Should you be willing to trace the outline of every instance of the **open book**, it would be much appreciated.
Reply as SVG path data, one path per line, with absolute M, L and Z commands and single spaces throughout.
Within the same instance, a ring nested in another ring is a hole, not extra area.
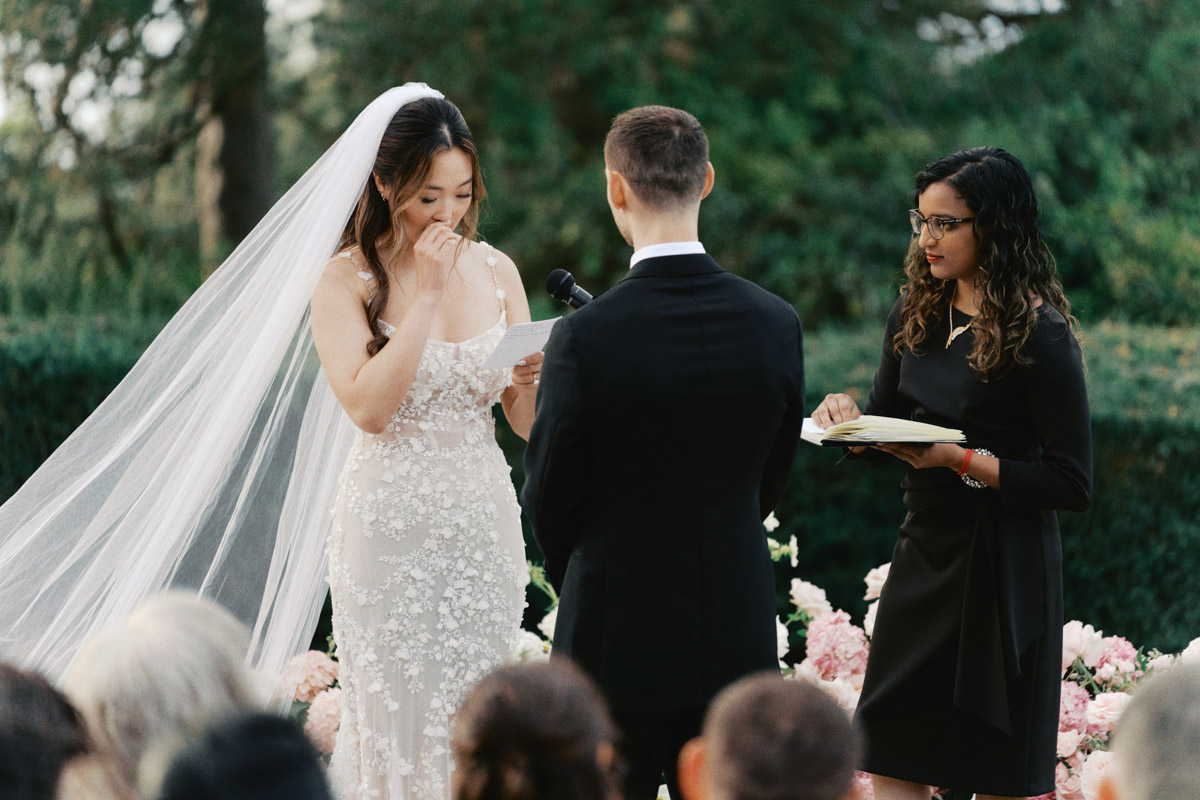
M 801 437 L 812 444 L 828 446 L 857 446 L 881 443 L 928 444 L 943 442 L 966 444 L 966 438 L 960 430 L 904 419 L 872 415 L 864 415 L 854 420 L 838 424 L 822 430 L 811 418 L 805 418 Z

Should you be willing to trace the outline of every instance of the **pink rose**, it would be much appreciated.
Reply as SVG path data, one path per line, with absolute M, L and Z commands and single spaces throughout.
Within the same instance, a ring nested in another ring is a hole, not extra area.
M 839 677 L 847 678 L 865 673 L 868 651 L 866 635 L 862 629 L 852 624 L 848 613 L 840 611 L 819 615 L 807 628 L 806 657 L 825 679 L 830 680 Z
M 317 650 L 310 650 L 293 658 L 284 669 L 283 678 L 285 686 L 295 686 L 294 698 L 301 702 L 311 702 L 316 695 L 330 686 L 337 680 L 339 672 L 339 664 L 325 653 Z
M 341 718 L 341 701 L 342 689 L 332 688 L 318 694 L 313 700 L 308 710 L 303 730 L 320 753 L 331 754 L 333 751 Z
M 1101 732 L 1111 731 L 1122 713 L 1132 698 L 1129 694 L 1121 692 L 1104 692 L 1097 695 L 1088 705 L 1086 712 L 1086 719 L 1090 730 Z
M 1056 796 L 1054 791 L 1038 796 L 1030 798 L 1028 800 L 1056 800 Z
M 1057 800 L 1084 800 L 1082 792 L 1080 777 L 1068 768 L 1065 764 L 1059 763 L 1056 767 L 1056 778 L 1055 783 Z
M 1090 668 L 1096 667 L 1103 653 L 1103 637 L 1090 625 L 1085 625 L 1076 619 L 1065 624 L 1063 630 L 1063 643 L 1062 666 L 1064 674 L 1077 657 L 1082 657 L 1085 665 Z
M 1061 759 L 1066 759 L 1071 757 L 1079 750 L 1080 746 L 1084 739 L 1084 734 L 1077 730 L 1068 730 L 1064 731 L 1060 731 L 1057 736 L 1057 757 Z
M 875 600 L 879 598 L 883 586 L 886 581 L 890 570 L 891 562 L 889 562 L 871 570 L 864 579 L 866 586 L 866 592 L 863 599 L 867 601 Z
M 1086 689 L 1071 681 L 1062 681 L 1061 686 L 1059 731 L 1086 731 L 1087 727 L 1086 713 L 1090 697 Z
M 1102 779 L 1108 774 L 1111 767 L 1112 753 L 1105 751 L 1096 751 L 1089 755 L 1083 767 L 1081 777 L 1081 789 L 1085 800 L 1099 800 L 1099 786 Z

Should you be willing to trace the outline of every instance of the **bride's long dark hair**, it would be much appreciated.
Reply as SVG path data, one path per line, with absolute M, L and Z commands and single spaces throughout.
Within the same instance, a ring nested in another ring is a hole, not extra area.
M 383 135 L 372 170 L 392 196 L 384 199 L 373 179 L 368 179 L 355 209 L 343 232 L 339 249 L 358 246 L 377 283 L 377 290 L 367 307 L 367 318 L 373 337 L 366 347 L 372 357 L 387 343 L 388 338 L 379 332 L 377 323 L 388 302 L 390 288 L 388 274 L 379 255 L 379 242 L 391 240 L 397 251 L 404 246 L 404 229 L 400 219 L 401 211 L 418 197 L 428 178 L 434 157 L 450 149 L 459 149 L 467 155 L 472 165 L 472 198 L 458 230 L 466 241 L 476 240 L 480 204 L 485 194 L 475 143 L 461 112 L 454 104 L 443 98 L 427 97 L 405 104 L 393 117 Z
M 973 214 L 972 231 L 978 245 L 979 267 L 976 297 L 980 312 L 974 323 L 974 343 L 969 358 L 972 368 L 985 379 L 998 376 L 1014 366 L 1027 366 L 1033 361 L 1026 345 L 1037 323 L 1037 299 L 1060 311 L 1079 339 L 1078 325 L 1056 273 L 1055 262 L 1039 230 L 1037 198 L 1029 174 L 1019 160 L 1001 148 L 979 147 L 950 154 L 929 164 L 917 175 L 913 203 L 933 184 L 945 182 L 957 192 Z M 918 353 L 948 310 L 952 282 L 933 277 L 924 252 L 915 236 L 905 262 L 906 283 L 900 291 L 907 296 L 902 313 L 902 325 L 892 343 L 898 355 L 904 346 Z

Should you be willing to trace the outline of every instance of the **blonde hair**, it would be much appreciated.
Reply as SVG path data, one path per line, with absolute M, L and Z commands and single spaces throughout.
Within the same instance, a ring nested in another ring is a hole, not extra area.
M 86 796 L 134 797 L 154 793 L 169 758 L 186 740 L 212 722 L 258 704 L 244 660 L 250 644 L 247 628 L 217 603 L 185 592 L 169 592 L 147 599 L 123 622 L 99 631 L 84 644 L 64 680 L 64 689 L 85 719 L 95 756 L 79 767 L 80 775 L 90 774 L 88 781 L 68 781 L 73 786 L 100 781 L 108 783 L 108 790 L 86 792 Z

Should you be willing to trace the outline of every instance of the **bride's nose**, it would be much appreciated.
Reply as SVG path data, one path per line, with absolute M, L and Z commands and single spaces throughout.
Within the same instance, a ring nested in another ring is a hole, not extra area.
M 452 202 L 447 198 L 441 198 L 435 205 L 435 209 L 432 217 L 434 221 L 448 224 L 452 218 Z

